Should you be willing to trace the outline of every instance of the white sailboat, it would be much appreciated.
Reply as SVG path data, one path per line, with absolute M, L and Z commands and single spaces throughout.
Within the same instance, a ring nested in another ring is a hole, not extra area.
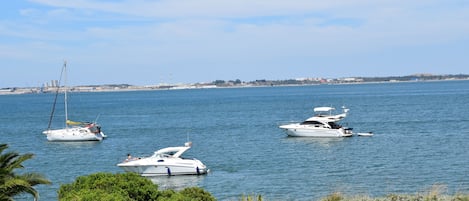
M 100 125 L 96 123 L 86 122 L 78 122 L 72 121 L 68 119 L 68 115 L 67 94 L 68 90 L 66 80 L 66 71 L 67 73 L 66 64 L 65 60 L 62 70 L 61 76 L 60 78 L 64 77 L 64 85 L 63 89 L 64 93 L 64 100 L 65 122 L 65 128 L 57 129 L 51 129 L 51 123 L 53 119 L 58 94 L 60 90 L 60 80 L 57 90 L 49 122 L 47 130 L 42 132 L 47 136 L 48 141 L 99 141 L 103 140 L 106 136 L 101 130 Z

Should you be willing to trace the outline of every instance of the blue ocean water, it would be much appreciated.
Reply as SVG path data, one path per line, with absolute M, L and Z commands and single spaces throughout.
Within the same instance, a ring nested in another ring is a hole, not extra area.
M 205 163 L 212 171 L 206 176 L 164 177 L 151 178 L 161 189 L 198 186 L 207 190 L 220 200 L 236 200 L 243 194 L 260 194 L 268 200 L 316 200 L 333 192 L 379 196 L 391 193 L 415 193 L 425 191 L 433 185 L 443 185 L 448 193 L 469 192 L 469 81 L 447 81 L 443 82 L 420 82 L 375 84 L 237 88 L 88 93 L 72 93 L 69 98 L 69 113 L 72 120 L 98 120 L 109 137 L 101 142 L 62 143 L 58 142 L 48 142 L 41 132 L 47 127 L 54 94 L 0 95 L 0 142 L 9 144 L 9 151 L 35 154 L 35 158 L 25 162 L 25 171 L 42 173 L 52 181 L 53 185 L 41 185 L 37 187 L 42 200 L 57 200 L 57 190 L 61 184 L 73 182 L 77 176 L 100 172 L 123 172 L 115 165 L 125 158 L 127 153 L 135 155 L 149 155 L 159 148 L 182 145 L 189 140 L 193 142 L 193 148 L 186 153 L 185 157 L 194 157 Z M 288 137 L 277 127 L 280 123 L 303 120 L 312 115 L 314 106 L 333 106 L 339 109 L 343 105 L 351 109 L 344 123 L 358 132 L 374 132 L 375 136 L 332 139 L 294 138 Z M 58 108 L 54 126 L 63 126 L 63 108 Z M 18 200 L 31 200 L 26 195 Z

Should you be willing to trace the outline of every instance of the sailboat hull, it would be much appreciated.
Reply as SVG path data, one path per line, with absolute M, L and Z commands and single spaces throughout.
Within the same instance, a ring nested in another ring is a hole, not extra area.
M 105 135 L 102 132 L 96 133 L 91 132 L 88 128 L 80 127 L 72 127 L 70 128 L 59 129 L 53 130 L 47 130 L 43 132 L 47 137 L 48 142 L 49 141 L 102 141 Z

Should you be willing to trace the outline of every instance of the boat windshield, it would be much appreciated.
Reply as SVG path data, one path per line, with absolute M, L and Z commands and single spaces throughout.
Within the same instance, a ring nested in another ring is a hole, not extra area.
M 181 156 L 184 152 L 188 150 L 191 147 L 166 147 L 168 148 L 161 149 L 155 152 L 154 156 L 172 157 L 176 157 L 176 158 Z
M 165 157 L 172 157 L 178 152 L 176 151 L 169 151 L 171 152 L 167 152 L 159 153 L 160 156 Z

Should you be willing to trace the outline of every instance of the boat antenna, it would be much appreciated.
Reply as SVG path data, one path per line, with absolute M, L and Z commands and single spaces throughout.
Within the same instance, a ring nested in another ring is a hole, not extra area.
M 187 134 L 187 140 L 184 144 L 184 146 L 189 147 L 193 146 L 192 145 L 192 143 L 189 139 L 189 134 Z
M 55 107 L 56 105 L 59 92 L 62 78 L 65 68 L 66 64 L 66 61 L 64 61 L 64 65 L 63 65 L 62 69 L 58 83 L 56 91 L 54 100 L 52 108 L 50 117 L 48 125 L 48 130 L 50 129 L 51 125 L 51 124 L 55 110 Z
M 94 123 L 98 123 L 97 122 L 100 116 L 100 114 L 98 114 L 94 122 Z

